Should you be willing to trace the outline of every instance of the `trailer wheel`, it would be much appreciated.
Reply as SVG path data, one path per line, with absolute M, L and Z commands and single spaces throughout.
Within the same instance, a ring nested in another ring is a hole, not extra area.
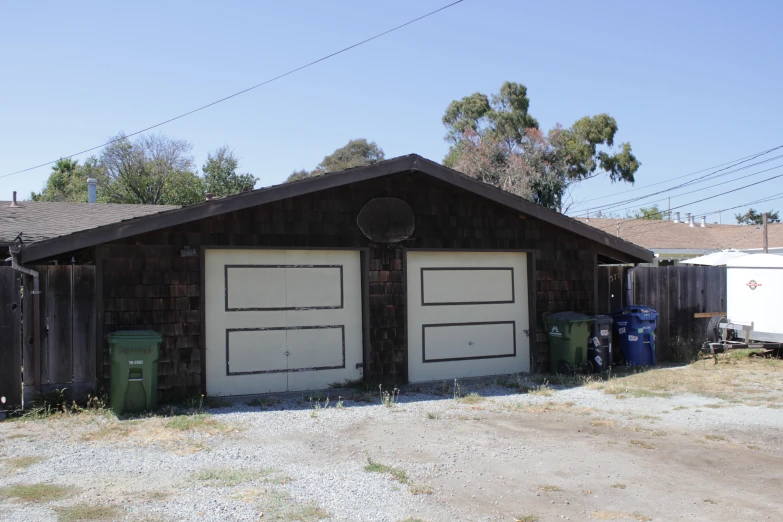
M 716 343 L 721 341 L 721 330 L 720 325 L 728 323 L 726 316 L 713 316 L 709 321 L 707 330 L 708 332 L 708 337 L 710 342 Z M 727 333 L 727 339 L 729 336 L 727 331 Z

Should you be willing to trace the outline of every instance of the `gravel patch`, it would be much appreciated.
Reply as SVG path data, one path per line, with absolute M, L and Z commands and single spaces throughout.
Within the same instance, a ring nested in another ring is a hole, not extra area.
M 565 422 L 585 423 L 585 417 L 615 421 L 617 425 L 686 433 L 691 438 L 709 434 L 743 435 L 751 441 L 774 441 L 778 452 L 783 430 L 783 410 L 743 405 L 693 395 L 647 398 L 619 398 L 589 387 L 564 388 L 542 393 L 521 393 L 488 381 L 464 381 L 461 394 L 479 393 L 469 401 L 457 401 L 443 383 L 406 389 L 394 407 L 345 399 L 340 408 L 335 407 L 337 395 L 350 396 L 351 390 L 329 390 L 330 407 L 323 409 L 295 394 L 277 396 L 265 407 L 247 406 L 247 399 L 234 400 L 232 405 L 208 411 L 214 419 L 233 429 L 221 433 L 181 432 L 163 444 L 123 435 L 113 438 L 85 437 L 118 421 L 102 416 L 0 423 L 0 490 L 14 483 L 55 483 L 79 488 L 74 495 L 46 506 L 0 497 L 2 519 L 16 522 L 57 520 L 53 507 L 79 503 L 107 503 L 120 507 L 125 520 L 227 520 L 256 521 L 278 515 L 283 519 L 396 522 L 413 516 L 425 520 L 508 520 L 501 513 L 504 497 L 490 501 L 482 499 L 493 486 L 514 488 L 513 482 L 491 472 L 493 459 L 512 461 L 542 475 L 541 484 L 557 481 L 546 477 L 550 458 L 560 451 L 579 453 L 579 444 L 568 442 L 543 446 L 536 437 L 519 439 L 511 447 L 500 432 L 522 412 L 548 412 Z M 249 479 L 227 486 L 199 481 L 198 473 L 218 469 L 250 470 Z M 405 470 L 409 481 L 403 484 L 388 474 L 365 472 L 368 454 L 376 461 Z M 44 459 L 22 470 L 4 470 L 2 458 L 26 456 Z M 482 434 L 473 442 L 455 444 L 454 430 L 470 429 Z M 143 427 L 158 422 L 155 429 L 165 430 L 165 424 L 150 418 L 137 425 Z M 614 495 L 630 495 L 634 489 L 614 488 Z M 535 434 L 536 424 L 513 427 Z M 441 484 L 432 495 L 431 483 Z M 543 495 L 534 489 L 528 494 Z

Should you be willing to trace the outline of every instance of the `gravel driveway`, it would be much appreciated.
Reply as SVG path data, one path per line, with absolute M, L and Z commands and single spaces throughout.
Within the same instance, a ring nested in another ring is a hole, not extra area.
M 353 395 L 351 390 L 329 390 L 329 403 L 291 395 L 241 401 L 200 414 L 119 421 L 107 413 L 86 413 L 39 420 L 0 422 L 0 519 L 10 521 L 89 520 L 247 520 L 433 521 L 450 520 L 781 520 L 783 480 L 783 409 L 751 406 L 689 394 L 661 397 L 621 398 L 587 386 L 559 390 L 543 387 L 523 393 L 501 381 L 461 383 L 460 398 L 455 399 L 452 384 L 404 389 L 395 405 L 384 406 L 376 394 L 359 394 L 360 402 L 336 397 Z

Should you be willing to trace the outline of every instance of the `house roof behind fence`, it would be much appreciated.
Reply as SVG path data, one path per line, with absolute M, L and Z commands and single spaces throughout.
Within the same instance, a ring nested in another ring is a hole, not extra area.
M 683 222 L 677 223 L 667 220 L 633 220 L 597 218 L 586 219 L 579 217 L 579 221 L 648 249 L 692 249 L 711 250 L 734 249 L 759 249 L 763 247 L 762 227 L 757 225 L 735 225 L 708 223 L 702 228 L 698 220 L 693 228 Z M 768 233 L 769 247 L 783 247 L 783 223 L 768 225 Z
M 11 201 L 0 201 L 0 244 L 10 244 L 21 231 L 24 244 L 30 244 L 72 234 L 76 232 L 97 228 L 105 225 L 118 223 L 130 219 L 180 208 L 179 206 L 169 205 L 103 204 L 97 204 L 66 202 L 40 202 L 24 201 L 18 202 L 18 206 L 11 206 Z

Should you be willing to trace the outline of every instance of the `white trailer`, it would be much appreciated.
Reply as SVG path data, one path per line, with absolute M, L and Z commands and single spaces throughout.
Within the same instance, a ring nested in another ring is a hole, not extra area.
M 704 349 L 713 353 L 727 348 L 756 347 L 780 348 L 783 338 L 783 315 L 780 311 L 783 307 L 783 256 L 759 253 L 746 255 L 727 261 L 727 315 L 713 318 L 710 325 L 712 336 L 711 342 L 705 343 Z

